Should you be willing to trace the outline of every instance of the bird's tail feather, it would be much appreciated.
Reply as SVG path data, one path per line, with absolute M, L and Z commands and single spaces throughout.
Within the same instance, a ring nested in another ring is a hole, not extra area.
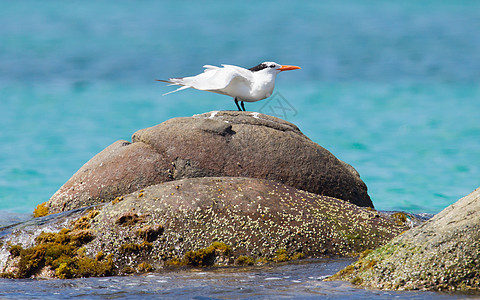
M 182 86 L 175 90 L 167 93 L 163 94 L 163 96 L 176 92 L 189 88 L 190 88 L 190 86 L 186 86 L 182 85 Z M 155 80 L 158 81 L 168 83 L 170 84 L 168 86 L 176 85 L 178 85 L 176 86 L 181 85 L 181 84 L 173 82 L 169 80 Z
M 155 80 L 158 81 L 172 84 L 172 82 L 168 80 Z

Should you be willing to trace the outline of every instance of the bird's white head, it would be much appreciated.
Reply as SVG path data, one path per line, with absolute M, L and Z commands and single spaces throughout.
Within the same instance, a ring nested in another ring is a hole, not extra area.
M 262 63 L 249 69 L 250 71 L 255 72 L 262 72 L 273 73 L 277 74 L 283 71 L 299 69 L 301 69 L 301 68 L 297 66 L 285 65 L 281 65 L 277 63 L 273 62 L 264 62 Z

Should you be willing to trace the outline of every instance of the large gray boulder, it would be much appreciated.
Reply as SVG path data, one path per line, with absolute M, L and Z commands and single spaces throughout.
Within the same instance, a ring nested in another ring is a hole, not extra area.
M 221 111 L 181 118 L 174 118 L 153 127 L 140 130 L 133 135 L 132 143 L 125 141 L 117 141 L 89 161 L 68 180 L 52 197 L 46 205 L 50 213 L 59 212 L 107 201 L 154 184 L 185 178 L 219 176 L 246 177 L 267 179 L 321 195 L 329 196 L 345 200 L 360 206 L 373 207 L 367 188 L 354 168 L 338 159 L 328 151 L 306 137 L 295 125 L 280 119 L 259 113 L 228 111 Z
M 165 255 L 165 248 L 174 252 L 170 255 L 182 256 L 187 250 L 204 248 L 217 240 L 232 246 L 234 254 L 251 256 L 257 258 L 274 256 L 277 250 L 285 249 L 289 255 L 300 253 L 312 257 L 317 257 L 338 255 L 343 256 L 369 249 L 384 243 L 409 227 L 406 223 L 400 222 L 393 217 L 380 214 L 376 211 L 359 207 L 345 201 L 300 190 L 268 180 L 239 177 L 204 177 L 179 180 L 152 186 L 124 197 L 118 202 L 107 205 L 96 218 L 91 229 L 102 236 L 96 241 L 93 253 L 101 250 L 111 252 L 116 252 L 120 243 L 131 242 L 135 232 L 146 226 L 163 226 L 162 239 L 158 241 L 160 254 Z M 122 217 L 136 215 L 139 221 L 129 226 L 117 226 Z M 142 243 L 142 238 L 138 237 L 136 243 Z
M 206 266 L 215 265 L 238 265 L 284 261 L 306 257 L 347 256 L 381 245 L 408 228 L 408 225 L 374 210 L 360 207 L 345 201 L 300 190 L 270 180 L 239 177 L 203 177 L 178 180 L 151 186 L 97 206 L 92 210 L 79 209 L 35 219 L 32 223 L 23 224 L 0 230 L 0 277 L 23 278 L 27 277 L 46 278 L 65 278 L 118 275 L 135 272 L 146 272 L 176 265 Z
M 336 274 L 331 280 L 339 279 L 348 280 L 356 284 L 372 288 L 409 290 L 414 289 L 440 290 L 445 291 L 457 290 L 468 291 L 480 291 L 480 187 L 473 192 L 445 209 L 421 226 L 412 229 L 394 239 L 384 246 L 377 249 L 363 257 L 359 261 Z

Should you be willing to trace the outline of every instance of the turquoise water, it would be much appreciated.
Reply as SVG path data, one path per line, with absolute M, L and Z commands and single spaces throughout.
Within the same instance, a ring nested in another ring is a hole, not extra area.
M 174 117 L 188 116 L 209 111 L 235 109 L 234 102 L 224 96 L 197 91 L 186 91 L 162 97 L 170 88 L 153 80 L 174 76 L 192 75 L 202 71 L 201 65 L 225 63 L 251 67 L 265 60 L 302 66 L 302 70 L 282 73 L 277 79 L 276 94 L 272 99 L 246 105 L 248 110 L 274 114 L 298 125 L 306 135 L 358 170 L 366 184 L 377 209 L 436 213 L 480 185 L 480 9 L 480 1 L 340 1 L 293 2 L 279 1 L 245 1 L 239 2 L 189 1 L 180 2 L 148 1 L 32 1 L 1 1 L 0 8 L 0 215 L 2 225 L 24 218 L 36 205 L 45 201 L 91 157 L 118 139 L 128 139 L 136 131 Z M 141 277 L 39 282 L 0 280 L 1 295 L 8 298 L 31 297 L 59 297 L 143 297 L 145 293 L 158 296 L 208 299 L 228 297 L 258 299 L 278 296 L 308 298 L 320 296 L 333 299 L 446 298 L 450 296 L 425 293 L 396 293 L 356 290 L 347 284 L 320 282 L 317 277 L 329 275 L 339 269 L 338 260 L 297 268 L 251 271 L 218 276 L 209 272 L 200 280 L 190 273 L 157 274 Z
M 38 204 L 47 200 L 88 159 L 116 140 L 127 139 L 137 130 L 177 117 L 217 110 L 236 109 L 229 97 L 197 91 L 185 91 L 163 97 L 171 89 L 153 79 L 196 74 L 202 71 L 201 65 L 226 63 L 249 67 L 265 61 L 299 65 L 303 69 L 280 74 L 276 83 L 277 98 L 247 105 L 247 109 L 278 115 L 298 125 L 305 134 L 357 169 L 366 183 L 377 209 L 436 213 L 480 185 L 480 34 L 480 1 L 415 1 L 386 1 L 324 1 L 299 3 L 278 1 L 244 1 L 240 3 L 136 1 L 98 1 L 86 4 L 81 1 L 5 1 L 0 4 L 0 129 L 0 210 L 28 214 Z M 275 112 L 277 99 L 285 99 L 290 110 Z

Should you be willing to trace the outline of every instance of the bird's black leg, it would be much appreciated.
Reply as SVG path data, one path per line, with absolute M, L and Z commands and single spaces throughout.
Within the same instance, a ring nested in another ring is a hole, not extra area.
M 243 111 L 246 111 L 243 100 L 241 103 L 241 108 L 242 106 Z
M 235 103 L 239 111 L 242 111 L 238 103 L 238 102 L 237 98 L 234 98 Z M 243 105 L 243 102 L 242 103 Z

